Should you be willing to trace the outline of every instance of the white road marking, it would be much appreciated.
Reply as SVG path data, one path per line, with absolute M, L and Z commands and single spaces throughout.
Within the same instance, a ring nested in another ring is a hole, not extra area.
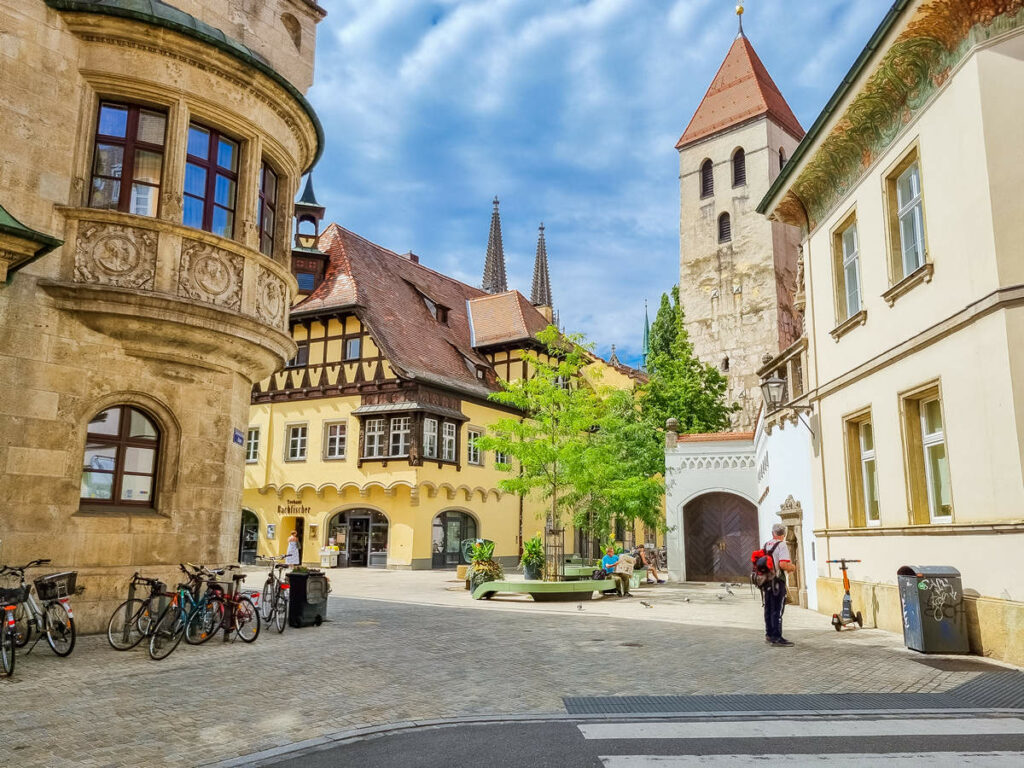
M 671 756 L 631 755 L 601 757 L 604 768 L 764 768 L 769 765 L 784 765 L 788 768 L 876 768 L 880 765 L 908 768 L 958 768 L 965 765 L 974 768 L 1019 768 L 1024 762 L 1024 752 L 955 753 L 951 752 L 930 752 L 926 753 L 868 753 L 811 755 L 805 754 L 713 755 Z
M 872 720 L 839 719 L 769 720 L 743 721 L 622 723 L 579 724 L 578 728 L 586 739 L 618 740 L 625 739 L 780 738 L 907 736 L 982 735 L 1024 735 L 1024 718 L 923 718 L 917 719 L 901 718 Z

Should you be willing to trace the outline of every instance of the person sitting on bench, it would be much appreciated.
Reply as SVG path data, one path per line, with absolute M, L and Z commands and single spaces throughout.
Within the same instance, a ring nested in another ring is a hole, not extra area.
M 616 582 L 616 587 L 620 597 L 632 597 L 629 591 L 630 575 L 615 572 L 615 567 L 619 560 L 619 556 L 614 553 L 614 549 L 609 546 L 606 550 L 606 554 L 602 559 L 601 563 L 602 567 Z

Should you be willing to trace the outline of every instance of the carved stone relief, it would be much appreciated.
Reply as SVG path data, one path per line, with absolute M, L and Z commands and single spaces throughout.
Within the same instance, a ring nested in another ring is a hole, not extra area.
M 105 224 L 83 221 L 80 227 L 75 249 L 74 281 L 82 283 L 100 284 L 132 289 L 153 290 L 157 256 L 157 235 L 151 231 L 129 226 Z
M 182 246 L 178 283 L 178 294 L 198 301 L 237 310 L 241 308 L 241 292 L 244 257 L 229 253 L 207 244 L 185 239 Z
M 268 270 L 258 266 L 256 288 L 256 315 L 259 320 L 278 329 L 286 330 L 288 300 L 287 295 L 287 290 L 283 281 Z

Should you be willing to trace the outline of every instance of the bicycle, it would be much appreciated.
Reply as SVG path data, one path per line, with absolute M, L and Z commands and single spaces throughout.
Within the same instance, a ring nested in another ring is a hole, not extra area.
M 36 643 L 45 635 L 48 644 L 57 656 L 66 657 L 74 650 L 76 634 L 73 611 L 70 601 L 70 594 L 79 594 L 84 590 L 76 589 L 77 572 L 72 571 L 42 576 L 34 580 L 33 584 L 42 606 L 33 598 L 31 588 L 25 581 L 25 570 L 50 563 L 50 559 L 37 559 L 23 566 L 5 566 L 0 569 L 0 576 L 13 575 L 19 579 L 24 598 L 15 608 L 15 645 L 22 648 L 28 643 L 34 628 L 39 632 Z
M 287 568 L 287 564 L 278 561 L 283 560 L 285 556 L 269 556 L 261 559 L 270 562 L 271 566 L 259 600 L 258 606 L 262 620 L 269 626 L 272 621 L 281 634 L 287 624 L 287 615 L 289 603 L 289 584 L 282 580 L 278 572 Z
M 208 613 L 196 611 L 190 619 L 186 632 L 190 632 L 200 637 L 199 642 L 204 642 L 217 633 L 218 629 L 224 629 L 224 641 L 229 642 L 234 634 L 245 642 L 251 643 L 258 637 L 260 629 L 260 615 L 251 599 L 239 593 L 240 582 L 245 580 L 245 574 L 236 573 L 231 576 L 233 585 L 230 591 L 225 591 L 220 582 L 210 580 L 209 602 L 220 605 L 222 612 L 220 622 L 204 627 L 208 620 Z
M 187 630 L 193 616 L 200 616 L 203 624 L 212 623 L 219 617 L 219 604 L 215 601 L 197 597 L 205 576 L 214 576 L 214 573 L 201 566 L 181 564 L 180 568 L 187 578 L 187 582 L 177 584 L 175 592 L 167 595 L 171 601 L 158 618 L 150 635 L 149 648 L 149 656 L 155 660 L 166 658 L 177 647 L 183 635 L 190 644 L 199 644 L 203 641 L 189 636 Z
M 159 615 L 159 601 L 166 593 L 166 585 L 159 580 L 141 576 L 136 571 L 129 583 L 130 597 L 119 605 L 112 614 L 108 622 L 107 635 L 109 644 L 116 650 L 131 650 L 145 637 L 149 636 L 155 623 L 155 617 Z M 146 598 L 134 598 L 134 592 L 137 585 L 146 585 L 151 590 Z
M 26 589 L 19 587 L 17 588 L 0 588 L 0 605 L 4 613 L 3 625 L 0 629 L 0 663 L 6 676 L 10 677 L 14 672 L 16 649 L 17 645 L 16 640 L 17 635 L 15 614 L 18 604 L 23 602 Z

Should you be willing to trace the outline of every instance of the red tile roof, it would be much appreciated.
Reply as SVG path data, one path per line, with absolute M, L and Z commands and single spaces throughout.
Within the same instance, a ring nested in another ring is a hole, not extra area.
M 690 442 L 707 442 L 730 441 L 745 441 L 754 439 L 754 432 L 720 432 L 718 433 L 680 434 L 677 439 L 677 443 Z
M 497 299 L 488 319 L 490 337 L 519 328 L 523 340 L 548 324 L 543 316 L 516 291 L 494 296 L 428 268 L 409 258 L 382 247 L 336 224 L 330 224 L 320 237 L 318 247 L 330 257 L 324 281 L 304 300 L 292 308 L 292 316 L 315 315 L 335 310 L 352 310 L 364 321 L 398 375 L 484 397 L 498 389 L 492 368 L 485 357 L 474 349 L 467 306 L 473 301 L 476 314 L 479 300 Z M 447 322 L 443 323 L 433 317 L 423 298 L 448 309 Z M 475 373 L 477 364 L 487 370 L 487 377 L 481 380 Z
M 804 131 L 747 38 L 741 34 L 735 40 L 692 119 L 676 145 L 679 149 L 733 126 L 762 115 L 767 115 L 798 140 L 803 137 Z
M 548 326 L 548 320 L 518 291 L 513 290 L 497 294 L 480 296 L 469 300 L 469 313 L 474 346 L 479 348 L 499 344 L 516 342 L 533 338 L 538 333 Z

